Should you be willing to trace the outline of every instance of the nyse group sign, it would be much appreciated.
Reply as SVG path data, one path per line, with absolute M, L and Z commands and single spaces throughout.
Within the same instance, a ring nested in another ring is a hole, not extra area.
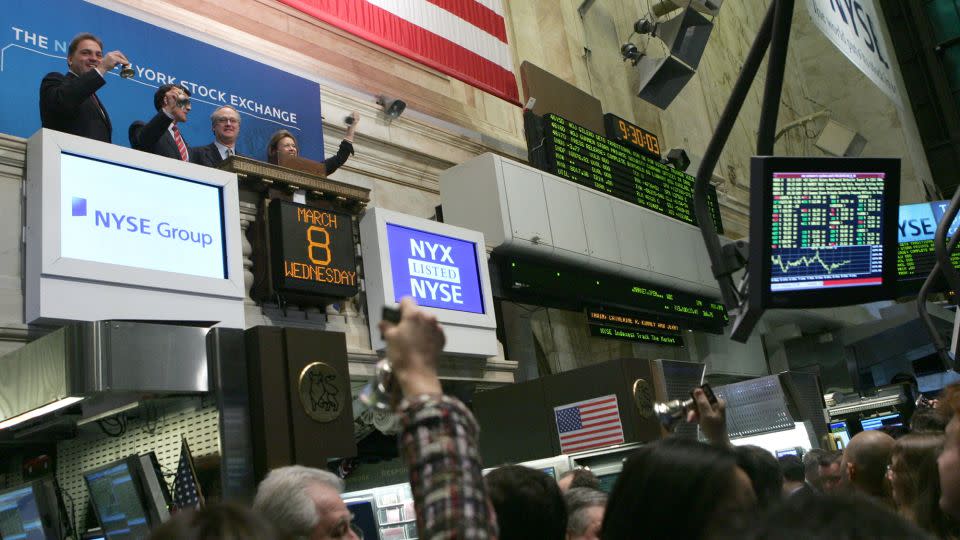
M 897 107 L 902 107 L 902 101 L 898 87 L 893 52 L 883 31 L 884 22 L 876 9 L 875 0 L 806 0 L 808 11 L 814 23 L 835 46 L 875 84 L 894 101 Z
M 148 172 L 104 161 L 63 153 L 61 157 L 61 257 L 221 279 L 226 277 L 221 189 L 215 186 Z
M 406 296 L 411 296 L 422 306 L 477 313 L 485 313 L 477 263 L 477 246 L 472 242 L 388 223 L 386 224 L 395 300 L 398 301 Z

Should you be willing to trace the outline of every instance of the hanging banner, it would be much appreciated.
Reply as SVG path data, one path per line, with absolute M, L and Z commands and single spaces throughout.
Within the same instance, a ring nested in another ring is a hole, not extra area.
M 96 92 L 111 118 L 114 144 L 129 146 L 128 128 L 134 120 L 149 120 L 156 112 L 153 105 L 153 93 L 164 83 L 181 84 L 191 92 L 192 108 L 187 123 L 180 128 L 189 146 L 200 146 L 213 142 L 210 115 L 218 106 L 231 105 L 241 113 L 242 125 L 236 151 L 242 155 L 265 160 L 267 141 L 276 130 L 285 129 L 297 136 L 301 155 L 318 161 L 324 158 L 319 84 L 216 46 L 85 1 L 71 0 L 4 0 L 0 17 L 0 97 L 5 105 L 0 120 L 0 132 L 27 138 L 41 127 L 38 102 L 41 79 L 49 72 L 66 72 L 68 46 L 74 36 L 82 32 L 94 33 L 104 42 L 103 54 L 120 49 L 132 63 L 136 74 L 130 79 L 120 79 L 118 68 L 106 74 L 107 84 Z
M 902 108 L 903 104 L 897 81 L 895 61 L 893 48 L 883 31 L 884 22 L 873 0 L 806 0 L 808 11 L 814 23 L 823 33 L 842 53 L 892 100 L 898 108 Z

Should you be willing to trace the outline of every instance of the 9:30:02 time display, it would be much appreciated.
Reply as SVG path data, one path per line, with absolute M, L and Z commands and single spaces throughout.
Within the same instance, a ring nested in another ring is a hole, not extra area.
M 661 155 L 658 137 L 654 134 L 629 122 L 618 116 L 611 113 L 604 114 L 604 125 L 607 138 L 611 139 L 634 148 L 648 155 L 659 159 Z

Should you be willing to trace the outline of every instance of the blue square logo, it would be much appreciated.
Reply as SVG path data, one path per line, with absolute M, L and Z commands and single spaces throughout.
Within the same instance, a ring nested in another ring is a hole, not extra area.
M 78 197 L 72 197 L 72 216 L 76 217 L 79 216 L 87 216 L 87 199 Z

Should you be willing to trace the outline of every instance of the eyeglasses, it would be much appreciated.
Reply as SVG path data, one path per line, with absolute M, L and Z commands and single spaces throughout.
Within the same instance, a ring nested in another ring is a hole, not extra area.
M 215 120 L 215 121 L 220 124 L 227 124 L 232 123 L 237 124 L 241 123 L 239 118 L 225 117 L 220 117 Z

